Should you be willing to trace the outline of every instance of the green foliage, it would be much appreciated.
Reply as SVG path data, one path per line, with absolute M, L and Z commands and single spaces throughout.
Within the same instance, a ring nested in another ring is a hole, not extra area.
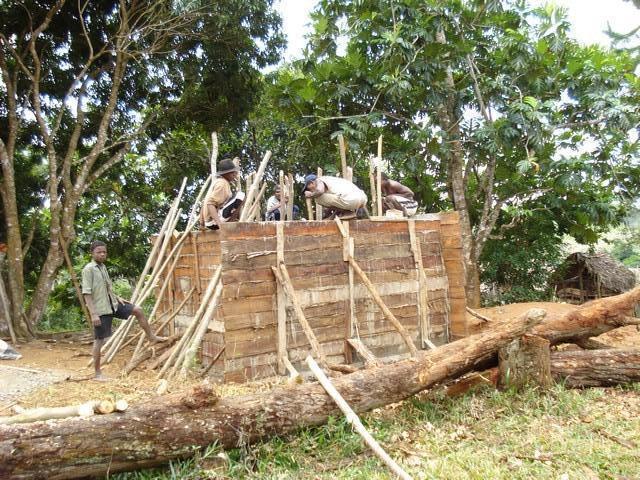
M 636 62 L 628 52 L 606 50 L 596 46 L 582 47 L 568 37 L 569 26 L 563 10 L 551 4 L 535 10 L 520 2 L 401 1 L 397 2 L 320 0 L 313 16 L 315 30 L 304 58 L 280 70 L 268 92 L 281 117 L 295 126 L 306 172 L 337 160 L 326 140 L 342 131 L 349 143 L 350 160 L 361 183 L 367 185 L 366 157 L 376 151 L 376 138 L 383 133 L 385 168 L 414 191 L 427 212 L 453 208 L 453 186 L 456 182 L 464 187 L 476 258 L 481 259 L 488 231 L 508 226 L 514 217 L 529 217 L 529 223 L 541 222 L 550 229 L 542 233 L 557 241 L 566 232 L 582 242 L 591 243 L 622 218 L 628 205 L 639 193 L 639 145 L 634 131 L 640 119 L 640 82 L 634 72 Z M 519 264 L 534 263 L 540 250 L 530 249 L 520 253 Z M 519 222 L 514 223 L 514 238 L 528 236 Z M 492 244 L 493 258 L 510 255 L 500 255 L 501 245 Z M 545 256 L 554 255 L 549 241 Z
M 613 241 L 611 248 L 611 255 L 628 267 L 640 267 L 640 228 L 629 228 L 622 231 L 624 236 Z

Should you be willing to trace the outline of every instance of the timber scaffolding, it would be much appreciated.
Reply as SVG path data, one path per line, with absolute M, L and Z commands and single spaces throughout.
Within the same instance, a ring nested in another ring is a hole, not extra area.
M 168 277 L 160 278 L 157 285 L 168 284 L 159 301 L 158 318 L 173 318 L 167 327 L 170 335 L 194 330 L 196 322 L 203 325 L 197 329 L 204 336 L 196 339 L 200 361 L 208 375 L 221 382 L 241 382 L 281 374 L 296 375 L 310 351 L 324 366 L 348 372 L 350 365 L 362 363 L 367 365 L 404 358 L 420 349 L 433 347 L 467 335 L 464 267 L 458 215 L 452 212 L 422 215 L 415 220 L 376 218 L 348 222 L 330 221 L 243 222 L 222 224 L 219 231 L 190 231 L 180 250 L 171 248 L 178 240 L 171 235 L 168 251 L 176 252 L 163 260 L 175 264 Z

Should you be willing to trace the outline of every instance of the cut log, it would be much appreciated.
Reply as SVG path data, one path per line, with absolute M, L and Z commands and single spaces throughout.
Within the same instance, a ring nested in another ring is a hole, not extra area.
M 562 382 L 569 388 L 600 387 L 611 386 L 640 381 L 640 349 L 607 349 L 605 350 L 569 351 L 552 352 L 550 362 L 551 374 L 556 381 Z
M 23 425 L 0 426 L 0 478 L 24 479 L 28 478 L 59 479 L 93 476 L 160 465 L 174 459 L 194 455 L 194 448 L 204 447 L 216 441 L 221 448 L 232 448 L 274 435 L 281 435 L 295 431 L 301 427 L 324 424 L 330 416 L 339 415 L 338 407 L 319 384 L 315 382 L 278 387 L 268 393 L 224 398 L 218 402 L 211 388 L 204 384 L 188 398 L 172 395 L 156 398 L 132 407 L 124 414 Z M 518 318 L 495 323 L 493 329 L 420 354 L 416 357 L 373 369 L 366 369 L 334 379 L 335 387 L 356 412 L 363 412 L 402 400 L 439 382 L 473 371 L 478 361 L 483 360 L 542 320 L 545 311 L 535 309 Z
M 531 386 L 549 387 L 552 383 L 549 364 L 550 351 L 548 340 L 532 335 L 526 335 L 514 341 L 499 350 L 499 366 L 500 376 L 499 383 L 501 387 L 519 390 Z

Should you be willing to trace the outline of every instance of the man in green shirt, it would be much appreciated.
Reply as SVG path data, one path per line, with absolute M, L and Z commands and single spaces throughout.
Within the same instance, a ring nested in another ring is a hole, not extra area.
M 150 342 L 157 342 L 167 340 L 163 337 L 158 337 L 153 333 L 141 307 L 119 297 L 113 292 L 111 281 L 104 263 L 107 257 L 107 248 L 105 243 L 101 241 L 93 241 L 90 247 L 92 260 L 82 270 L 82 292 L 94 326 L 94 335 L 93 356 L 95 371 L 95 379 L 104 381 L 109 379 L 101 373 L 101 349 L 106 339 L 111 336 L 112 322 L 113 317 L 126 319 L 131 315 L 135 316 Z

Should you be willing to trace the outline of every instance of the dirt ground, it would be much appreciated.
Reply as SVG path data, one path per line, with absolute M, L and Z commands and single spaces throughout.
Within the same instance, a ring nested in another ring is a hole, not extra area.
M 91 379 L 93 368 L 88 366 L 91 350 L 91 342 L 87 333 L 76 335 L 53 335 L 48 339 L 14 346 L 23 356 L 18 360 L 0 360 L 0 416 L 10 414 L 10 408 L 17 403 L 24 408 L 71 405 L 105 398 L 126 399 L 131 405 L 155 395 L 159 382 L 154 371 L 139 369 L 126 376 L 121 373 L 132 353 L 131 349 L 120 352 L 112 363 L 103 367 L 104 373 L 113 379 L 108 382 L 98 382 Z M 494 319 L 516 317 L 533 307 L 545 309 L 550 316 L 564 313 L 573 309 L 574 305 L 551 303 L 522 303 L 476 310 L 481 314 Z M 609 332 L 599 337 L 600 341 L 617 347 L 637 347 L 640 343 L 640 334 L 634 325 Z M 269 388 L 280 380 L 256 384 L 220 386 L 220 394 L 227 395 L 247 393 Z M 202 379 L 190 378 L 170 383 L 169 390 L 173 392 L 188 388 Z M 469 315 L 470 333 L 480 330 L 485 322 Z

